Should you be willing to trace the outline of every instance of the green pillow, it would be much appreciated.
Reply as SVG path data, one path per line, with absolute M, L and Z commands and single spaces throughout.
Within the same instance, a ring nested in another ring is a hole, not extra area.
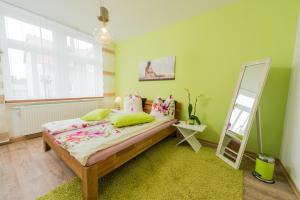
M 98 109 L 94 110 L 90 112 L 82 117 L 81 118 L 82 120 L 89 121 L 99 121 L 107 117 L 107 115 L 112 111 L 109 109 Z
M 139 113 L 129 113 L 117 115 L 113 117 L 112 118 L 111 120 L 115 127 L 122 127 L 147 123 L 154 121 L 155 118 L 146 113 L 142 112 L 137 112 Z

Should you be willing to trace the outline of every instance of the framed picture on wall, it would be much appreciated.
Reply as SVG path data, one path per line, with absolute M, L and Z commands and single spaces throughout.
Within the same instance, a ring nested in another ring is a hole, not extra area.
M 139 65 L 139 81 L 144 81 L 163 80 L 175 80 L 175 56 L 168 56 L 170 57 L 166 57 L 142 62 Z

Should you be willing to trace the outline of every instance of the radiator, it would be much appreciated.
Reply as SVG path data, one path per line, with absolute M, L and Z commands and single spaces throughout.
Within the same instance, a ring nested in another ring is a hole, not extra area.
M 69 119 L 74 118 L 78 118 L 82 116 L 88 112 L 97 108 L 100 102 L 94 101 L 82 101 L 80 102 L 74 102 L 54 103 L 48 104 L 30 105 L 26 105 L 11 107 L 9 108 L 10 114 L 10 120 L 9 131 L 12 136 L 16 136 L 27 135 L 35 133 L 41 132 L 41 125 L 48 122 Z

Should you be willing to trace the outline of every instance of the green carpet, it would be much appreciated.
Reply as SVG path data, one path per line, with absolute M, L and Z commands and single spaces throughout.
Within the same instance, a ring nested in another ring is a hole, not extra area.
M 243 200 L 243 172 L 239 170 L 234 170 L 215 156 L 215 150 L 204 146 L 197 154 L 187 145 L 175 146 L 179 139 L 172 138 L 168 138 L 148 150 L 142 154 L 106 176 L 100 179 L 100 194 L 101 200 L 165 200 L 237 200 Z M 77 200 L 82 199 L 81 182 L 77 177 L 60 186 L 44 196 L 40 197 L 39 200 Z

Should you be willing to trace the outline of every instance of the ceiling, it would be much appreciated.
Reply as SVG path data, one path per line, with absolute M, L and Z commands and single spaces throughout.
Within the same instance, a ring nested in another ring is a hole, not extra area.
M 236 1 L 238 0 L 102 0 L 103 4 L 109 9 L 110 15 L 110 20 L 109 28 L 112 34 L 114 40 L 121 40 L 140 35 L 147 32 L 152 31 L 158 28 L 192 16 L 198 15 L 202 12 L 222 6 Z M 100 2 L 99 0 L 6 0 L 13 4 L 62 23 L 76 28 L 87 33 L 92 33 L 97 24 L 97 18 Z

